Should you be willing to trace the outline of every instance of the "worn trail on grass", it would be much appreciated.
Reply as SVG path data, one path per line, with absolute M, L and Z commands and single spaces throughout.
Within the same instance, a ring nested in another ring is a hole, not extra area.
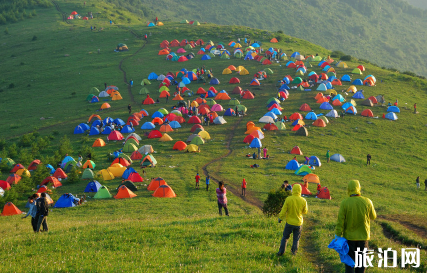
M 130 97 L 132 103 L 136 103 L 135 99 L 132 92 L 130 84 L 128 83 L 127 76 L 126 72 L 122 67 L 123 62 L 128 59 L 135 56 L 137 54 L 143 49 L 148 42 L 147 39 L 144 44 L 134 53 L 122 59 L 119 64 L 119 70 L 122 71 L 123 75 L 123 80 L 127 85 L 128 93 Z M 130 33 L 134 35 L 136 38 L 141 39 L 143 38 L 131 29 L 128 29 Z M 118 27 L 122 29 L 124 28 L 120 26 L 119 26 Z
M 377 217 L 383 219 L 390 221 L 395 222 L 400 224 L 406 228 L 412 231 L 422 238 L 427 238 L 427 229 L 418 225 L 407 219 L 399 219 L 399 217 L 393 217 L 385 215 L 381 215 Z
M 61 13 L 63 22 L 68 23 L 66 24 L 70 24 L 70 23 L 67 18 L 68 18 L 67 14 L 61 10 L 59 6 L 56 2 L 57 1 L 51 1 L 52 3 L 55 7 L 57 11 Z

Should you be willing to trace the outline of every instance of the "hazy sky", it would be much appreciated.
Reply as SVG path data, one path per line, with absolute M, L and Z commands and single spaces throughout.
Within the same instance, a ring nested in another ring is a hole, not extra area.
M 422 8 L 427 9 L 427 1 L 425 0 L 407 0 L 410 4 L 414 5 L 414 6 Z

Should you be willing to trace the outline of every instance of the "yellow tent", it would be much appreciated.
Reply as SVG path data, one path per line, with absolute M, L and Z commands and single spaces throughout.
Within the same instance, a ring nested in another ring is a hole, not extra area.
M 339 62 L 337 65 L 337 67 L 346 68 L 348 68 L 348 65 L 344 62 Z
M 245 69 L 244 66 L 239 66 L 236 68 L 236 72 L 240 72 L 241 70 Z
M 191 103 L 191 107 L 197 107 L 200 105 L 196 102 L 198 101 L 192 101 Z
M 234 46 L 234 48 L 242 48 L 242 45 L 240 43 L 236 43 Z
M 211 139 L 211 138 L 208 132 L 206 131 L 200 131 L 198 134 L 202 139 L 207 140 Z
M 351 92 L 356 93 L 357 92 L 357 88 L 353 85 L 351 86 L 347 89 L 347 92 Z
M 222 74 L 230 74 L 233 72 L 228 68 L 227 68 L 223 70 Z
M 161 88 L 160 86 L 159 93 L 161 93 L 163 91 L 170 91 L 168 87 L 166 86 L 162 86 Z
M 16 173 L 17 175 L 22 176 L 23 176 L 24 172 L 27 177 L 31 177 L 31 176 L 30 172 L 26 169 L 19 169 Z
M 122 167 L 124 166 L 120 167 L 108 167 L 107 170 L 112 173 L 115 177 L 121 177 L 126 169 L 126 167 Z
M 242 75 L 248 75 L 249 74 L 248 70 L 244 68 L 244 69 L 241 70 L 239 74 Z
M 166 132 L 160 139 L 159 137 L 159 141 L 165 142 L 166 141 L 171 141 L 173 140 Z
M 334 68 L 332 67 L 328 69 L 327 72 L 327 73 L 332 72 L 336 72 Z
M 104 169 L 100 170 L 97 174 L 102 176 L 105 181 L 114 179 L 115 178 L 113 174 L 109 171 L 107 169 Z
M 300 70 L 294 75 L 299 76 L 304 76 L 304 74 L 302 70 Z
M 199 152 L 199 148 L 198 146 L 194 144 L 191 144 L 187 146 L 184 150 L 186 152 Z
M 112 99 L 113 101 L 118 100 L 122 100 L 123 99 L 121 95 L 119 94 L 114 94 L 116 95 L 112 96 Z
M 157 26 L 164 26 L 164 24 L 163 23 L 159 21 L 159 22 L 156 23 Z
M 325 93 L 326 94 L 330 94 L 337 95 L 337 94 L 336 90 L 332 89 L 328 89 Z

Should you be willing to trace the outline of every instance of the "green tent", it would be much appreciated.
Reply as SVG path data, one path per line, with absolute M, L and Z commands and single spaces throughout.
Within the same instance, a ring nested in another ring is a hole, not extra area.
M 13 166 L 17 163 L 13 162 L 15 161 L 9 158 L 4 158 L 6 159 L 1 160 L 1 162 L 6 162 L 7 166 L 11 168 L 13 168 Z
M 93 169 L 97 166 L 96 165 L 94 161 L 90 160 L 87 160 L 91 163 L 88 165 L 86 165 L 86 167 L 85 166 L 86 162 L 83 164 L 83 168 L 88 168 Z
M 244 56 L 242 52 L 238 51 L 234 54 L 234 57 L 239 58 L 243 58 Z
M 74 160 L 70 160 L 72 161 L 68 161 L 65 165 L 64 168 L 63 168 L 66 173 L 70 172 L 72 168 L 77 166 L 77 162 Z
M 362 75 L 362 73 L 360 69 L 358 68 L 357 68 L 353 69 L 354 70 L 350 73 L 354 74 L 357 74 Z
M 205 131 L 201 128 L 197 128 L 193 133 L 193 134 L 197 134 L 202 131 Z
M 194 137 L 191 141 L 190 144 L 200 145 L 205 143 L 203 139 L 199 136 Z
M 186 44 L 188 45 L 184 46 L 185 49 L 187 49 L 191 50 L 193 48 L 190 44 Z
M 311 56 L 307 58 L 306 61 L 309 62 L 313 62 L 316 60 Z
M 298 70 L 295 75 L 298 76 L 304 76 L 304 72 L 302 70 Z
M 197 83 L 206 83 L 206 81 L 204 77 L 203 76 L 199 76 L 197 80 Z
M 112 196 L 109 191 L 107 187 L 106 186 L 102 186 L 95 195 L 94 198 L 98 199 L 111 198 Z
M 307 61 L 306 60 L 305 65 L 307 68 L 312 68 L 313 66 Z
M 280 121 L 278 121 L 274 123 L 276 125 L 279 131 L 280 130 L 285 130 L 286 128 L 284 123 Z
M 151 82 L 147 79 L 143 79 L 144 84 L 147 85 L 151 85 Z
M 82 175 L 82 179 L 94 179 L 94 174 L 92 170 L 88 168 L 86 168 L 83 173 Z
M 182 24 L 188 24 L 189 23 L 188 20 L 183 20 L 179 22 Z
M 92 87 L 90 91 L 92 93 L 99 93 L 100 92 L 98 88 L 94 87 Z
M 301 77 L 297 77 L 293 79 L 292 84 L 300 84 L 303 80 L 302 81 Z
M 199 25 L 201 24 L 197 21 L 195 21 L 194 20 L 193 25 Z
M 126 159 L 131 165 L 133 162 L 129 156 L 123 153 L 120 153 L 118 157 Z M 131 140 L 130 138 L 129 140 Z M 136 144 L 135 146 L 137 146 Z
M 171 113 L 176 115 L 177 116 L 181 116 L 182 118 L 182 113 L 178 110 L 172 110 Z
M 298 86 L 297 90 L 300 91 L 304 91 L 304 87 L 301 85 L 299 86 Z
M 89 94 L 86 99 L 86 101 L 91 101 L 92 99 L 95 95 L 93 94 Z
M 216 56 L 212 53 L 210 51 L 207 55 L 211 57 L 212 58 Z
M 185 74 L 183 71 L 179 71 L 176 77 L 179 78 L 181 78 L 186 75 Z
M 273 74 L 274 72 L 269 68 L 268 68 L 264 70 L 266 71 L 265 72 L 269 75 Z
M 153 155 L 151 154 L 147 154 L 141 161 L 140 163 L 142 167 L 146 167 L 151 165 L 153 168 L 157 163 L 157 162 Z
M 220 59 L 230 59 L 230 56 L 226 53 L 225 53 L 221 55 Z
M 169 114 L 168 110 L 164 108 L 161 108 L 157 111 L 163 114 L 164 115 L 168 115 Z
M 238 111 L 241 111 L 245 113 L 247 110 L 247 108 L 243 105 L 240 104 L 238 105 L 237 106 Z
M 233 98 L 230 100 L 229 101 L 228 105 L 233 106 L 239 105 L 240 104 L 239 100 L 235 99 L 237 98 Z
M 335 72 L 328 72 L 327 74 L 328 78 L 333 76 L 337 77 L 336 76 Z
M 172 61 L 178 61 L 179 57 L 177 56 L 173 56 L 171 60 Z
M 126 142 L 124 146 L 122 151 L 125 153 L 132 153 L 137 150 L 138 150 L 138 148 L 135 144 Z
M 149 94 L 149 90 L 145 87 L 144 87 L 140 89 L 139 93 L 140 95 L 144 95 Z
M 133 191 L 133 192 L 138 190 L 136 186 L 135 187 L 134 183 L 128 180 L 125 181 L 118 186 L 118 188 L 123 185 L 125 185 L 129 190 Z
M 319 116 L 318 118 L 323 120 L 325 123 L 326 124 L 330 123 L 329 122 L 329 121 L 326 116 L 322 115 L 323 116 Z
M 280 102 L 277 98 L 273 97 L 271 98 L 267 101 L 267 106 L 269 104 L 273 101 L 277 102 L 280 106 Z
M 217 44 L 220 45 L 225 46 L 225 44 L 221 41 Z
M 136 146 L 140 145 L 136 142 L 138 141 L 133 138 L 129 138 L 128 141 L 127 139 L 125 144 L 130 143 L 134 144 Z
M 285 55 L 284 55 L 279 58 L 282 60 L 288 60 L 288 57 Z
M 211 107 L 216 104 L 217 104 L 215 100 L 213 99 L 208 99 L 205 101 L 207 102 L 205 103 Z
M 312 173 L 312 169 L 308 167 L 310 166 L 306 165 L 302 165 L 302 166 L 298 168 L 295 172 L 296 175 L 303 175 L 300 173 L 308 173 L 308 174 Z
M 322 57 L 320 56 L 315 56 L 314 59 L 315 62 L 319 62 L 322 61 Z

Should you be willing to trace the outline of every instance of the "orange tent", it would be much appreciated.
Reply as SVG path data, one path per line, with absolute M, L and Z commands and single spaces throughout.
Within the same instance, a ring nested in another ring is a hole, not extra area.
M 301 86 L 305 87 L 306 88 L 310 87 L 309 83 L 307 82 L 303 82 L 297 85 L 298 87 Z
M 254 122 L 250 121 L 249 120 L 246 124 L 246 126 L 247 130 L 254 126 L 255 126 Z
M 366 109 L 362 111 L 361 114 L 362 116 L 369 117 L 374 117 L 373 113 L 370 109 Z
M 150 97 L 148 97 L 141 103 L 145 105 L 154 104 L 155 103 L 153 99 Z
M 236 67 L 232 65 L 228 66 L 228 67 L 231 71 L 235 71 L 236 69 Z
M 207 114 L 213 117 L 211 118 L 214 119 L 219 116 L 218 115 L 215 111 L 214 111 L 212 111 Z
M 330 200 L 331 198 L 329 190 L 327 187 L 323 187 L 321 188 L 320 188 L 319 192 L 316 196 L 317 198 L 322 199 L 328 199 Z
M 131 165 L 126 159 L 121 157 L 117 157 L 112 163 L 110 166 L 112 166 L 117 163 L 125 167 L 127 167 Z
M 301 119 L 301 120 L 303 119 L 302 115 L 297 112 L 293 113 L 289 118 L 290 120 L 294 120 Z
M 339 79 L 335 79 L 330 83 L 333 85 L 337 85 L 342 86 L 342 84 L 340 80 Z
M 98 115 L 93 114 L 93 115 L 90 116 L 88 120 L 88 123 L 91 123 L 93 118 L 94 119 L 102 120 L 100 116 Z
M 9 202 L 7 203 L 6 203 L 1 214 L 1 216 L 9 216 L 13 215 L 22 214 L 22 210 L 21 212 L 13 203 Z
M 269 41 L 272 43 L 278 43 L 278 40 L 275 38 L 273 38 Z
M 342 102 L 341 104 L 340 100 L 336 99 L 334 101 L 333 99 L 332 105 L 337 106 L 342 106 Z
M 199 104 L 206 103 L 206 100 L 202 98 L 198 97 L 198 99 L 197 97 L 195 101 Z
M 229 94 L 223 93 L 218 93 L 216 97 L 215 96 L 215 100 L 228 100 L 232 99 L 227 95 Z
M 163 120 L 161 118 L 157 117 L 155 117 L 152 121 L 153 124 L 156 125 L 162 125 L 163 124 Z
M 172 100 L 184 100 L 179 94 L 175 96 Z
M 178 141 L 174 144 L 173 149 L 173 150 L 177 150 L 181 151 L 185 149 L 187 146 L 188 145 L 184 142 L 182 141 Z
M 376 97 L 372 96 L 368 98 L 372 101 L 373 104 L 377 104 L 378 103 L 378 99 L 377 101 Z
M 106 146 L 106 144 L 104 140 L 100 138 L 99 138 L 95 140 L 92 146 L 93 147 L 101 147 Z
M 323 93 L 320 92 L 318 93 L 317 94 L 314 98 L 316 101 L 323 97 L 324 96 Z
M 265 124 L 263 128 L 269 131 L 276 130 L 278 130 L 278 127 L 274 124 Z
M 104 103 L 102 104 L 100 109 L 104 110 L 105 109 L 111 108 L 110 104 L 108 103 Z
M 19 175 L 15 174 L 11 174 L 6 180 L 6 182 L 10 184 L 10 185 L 17 184 L 18 184 L 19 180 L 20 182 L 21 177 Z
M 32 161 L 27 169 L 27 170 L 31 171 L 32 170 L 36 170 L 39 164 L 41 164 L 41 161 L 37 159 Z
M 329 100 L 325 97 L 323 97 L 319 99 L 315 102 L 320 104 L 324 102 L 329 102 Z
M 308 183 L 303 183 L 305 184 L 299 183 L 295 183 L 291 186 L 293 187 L 296 184 L 300 184 L 301 186 L 302 192 L 301 190 L 301 195 L 311 195 L 313 194 L 309 191 L 308 187 Z
M 59 178 L 63 179 L 67 178 L 67 174 L 60 168 L 57 168 L 53 175 L 52 176 L 58 179 Z
M 255 86 L 260 86 L 260 84 L 258 80 L 257 79 L 253 79 L 250 85 Z
M 261 128 L 256 126 L 253 126 L 249 127 L 245 133 L 246 134 L 250 134 L 254 131 L 259 130 L 261 130 Z
M 172 189 L 169 185 L 162 185 L 158 187 L 152 195 L 152 196 L 156 197 L 167 198 L 172 198 L 176 197 L 176 195 Z
M 53 183 L 51 184 L 56 188 L 62 186 L 62 184 L 57 178 L 53 176 L 48 176 L 50 177 L 45 178 L 40 185 L 41 187 L 41 185 L 45 185 L 49 183 Z
M 138 151 L 134 151 L 131 155 L 130 159 L 131 158 L 133 160 L 138 160 L 142 159 L 142 154 Z
M 300 155 L 304 155 L 303 154 L 301 150 L 298 146 L 295 146 L 295 148 L 294 146 L 290 152 L 290 154 Z
M 201 107 L 203 108 L 199 108 L 198 113 L 202 115 L 205 115 L 209 113 L 210 111 L 211 110 L 207 107 Z
M 307 112 L 312 110 L 308 104 L 304 103 L 299 109 L 301 111 L 307 111 Z
M 135 194 L 124 185 L 121 185 L 118 190 L 118 193 L 113 197 L 116 199 L 132 198 L 138 196 Z
M 159 131 L 162 132 L 172 132 L 173 130 L 169 124 L 164 124 L 160 126 Z
M 323 119 L 317 119 L 314 123 L 313 121 L 313 126 L 320 127 L 326 127 L 326 124 Z
M 303 181 L 306 183 L 311 183 L 320 184 L 320 180 L 318 176 L 315 174 L 311 174 L 313 173 L 309 174 L 308 174 L 303 177 Z
M 249 91 L 245 91 L 242 98 L 245 99 L 253 99 L 255 98 L 253 94 Z
M 167 49 L 163 49 L 159 51 L 158 55 L 167 55 L 171 53 L 167 50 Z
M 163 178 L 159 177 L 156 178 L 152 180 L 147 188 L 147 190 L 151 191 L 155 191 L 158 188 L 163 185 L 167 185 L 167 184 Z
M 162 98 L 170 97 L 170 93 L 168 91 L 164 90 L 160 93 L 159 97 Z

